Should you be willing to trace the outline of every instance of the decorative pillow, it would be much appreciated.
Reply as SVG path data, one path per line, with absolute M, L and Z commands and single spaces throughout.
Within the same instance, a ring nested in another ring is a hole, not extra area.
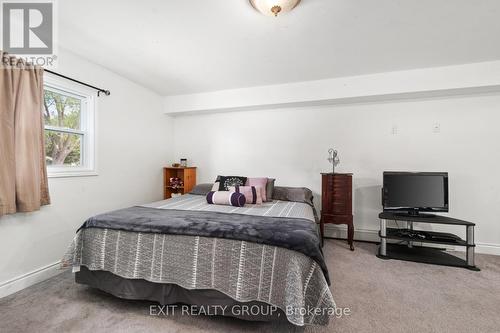
M 223 176 L 219 175 L 216 177 L 215 183 L 216 182 L 220 182 L 220 178 Z M 241 178 L 245 178 L 247 177 L 239 176 L 226 176 L 229 177 L 236 177 Z
M 235 187 L 230 187 L 230 191 L 233 191 L 237 193 L 240 193 L 244 195 L 246 199 L 246 203 L 251 204 L 262 204 L 262 199 L 261 195 L 262 191 L 262 188 L 258 186 L 233 186 Z
M 213 184 L 212 183 L 211 191 L 218 191 L 220 186 L 220 182 L 218 181 L 216 182 Z
M 248 177 L 234 176 L 220 176 L 219 181 L 219 191 L 228 191 L 230 186 L 244 186 L 246 182 L 247 178 Z
M 198 195 L 205 195 L 212 190 L 212 188 L 214 184 L 208 183 L 202 183 L 204 184 L 199 184 L 194 186 L 194 187 L 189 193 L 189 194 Z
M 266 197 L 268 202 L 273 200 L 273 198 L 275 179 L 273 178 L 268 178 L 268 180 L 266 186 Z
M 261 193 L 262 201 L 267 201 L 266 189 L 267 181 L 268 183 L 268 178 L 247 178 L 247 180 L 245 186 L 253 186 L 260 187 Z
M 274 188 L 273 199 L 278 200 L 286 201 L 301 202 L 306 203 L 314 207 L 313 202 L 313 195 L 311 190 L 307 188 L 301 187 L 283 187 L 277 186 Z
M 246 202 L 246 198 L 242 193 L 238 193 L 229 191 L 212 191 L 207 194 L 206 199 L 209 204 L 225 205 L 229 205 L 237 207 L 243 207 Z

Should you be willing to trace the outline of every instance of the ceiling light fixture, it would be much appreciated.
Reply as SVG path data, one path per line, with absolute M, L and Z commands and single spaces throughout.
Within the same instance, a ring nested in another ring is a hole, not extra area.
M 293 9 L 299 4 L 301 0 L 249 0 L 249 1 L 253 7 L 264 15 L 273 16 L 277 17 L 279 14 L 291 11 Z

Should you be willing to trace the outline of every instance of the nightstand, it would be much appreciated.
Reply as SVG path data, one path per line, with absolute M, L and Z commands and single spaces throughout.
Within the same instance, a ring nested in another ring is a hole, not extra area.
M 196 167 L 165 167 L 163 170 L 163 183 L 164 199 L 168 199 L 172 197 L 172 193 L 177 193 L 184 194 L 189 193 L 196 184 Z M 170 182 L 169 179 L 175 177 L 181 178 L 184 184 L 182 188 L 173 188 L 169 186 Z
M 354 249 L 353 243 L 354 231 L 352 209 L 352 173 L 322 173 L 322 204 L 320 224 L 321 237 L 324 238 L 324 224 L 346 224 L 348 229 L 348 243 L 352 252 Z

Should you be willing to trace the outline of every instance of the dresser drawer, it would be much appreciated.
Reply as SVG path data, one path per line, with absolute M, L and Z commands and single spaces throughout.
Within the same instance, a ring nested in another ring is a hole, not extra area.
M 336 189 L 331 193 L 331 197 L 335 200 L 337 201 L 341 200 L 342 201 L 347 201 L 350 196 L 349 194 L 350 192 L 348 188 L 344 189 L 346 190 Z
M 351 182 L 349 178 L 339 177 L 328 177 L 327 183 L 328 187 L 328 188 L 345 187 L 351 187 Z
M 333 177 L 333 184 L 337 185 L 341 185 L 345 184 L 346 186 L 349 185 L 350 181 L 350 178 L 348 177 Z
M 338 215 L 342 215 L 351 214 L 348 204 L 345 202 L 330 202 L 329 204 L 325 205 L 322 206 L 322 211 L 326 214 Z
M 346 202 L 340 202 L 334 201 L 332 204 L 332 214 L 339 215 L 347 214 L 347 207 Z

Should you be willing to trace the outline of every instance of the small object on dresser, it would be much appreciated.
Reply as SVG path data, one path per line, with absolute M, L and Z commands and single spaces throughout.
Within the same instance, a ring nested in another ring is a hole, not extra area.
M 183 158 L 181 158 L 180 161 L 180 166 L 183 167 L 187 167 L 187 159 Z
M 335 173 L 335 167 L 339 165 L 340 161 L 340 160 L 338 156 L 338 151 L 332 148 L 330 148 L 328 152 L 329 152 L 329 156 L 327 160 L 332 164 L 332 173 Z
M 177 168 L 181 167 L 180 166 L 180 164 L 178 163 L 174 163 L 173 162 L 172 167 Z

